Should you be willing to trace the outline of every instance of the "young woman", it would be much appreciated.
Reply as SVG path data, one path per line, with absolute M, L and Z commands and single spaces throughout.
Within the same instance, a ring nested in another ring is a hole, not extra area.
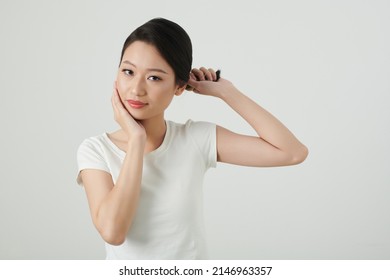
M 256 167 L 293 165 L 302 162 L 308 154 L 307 148 L 276 118 L 241 92 L 229 81 L 223 78 L 218 79 L 216 72 L 207 68 L 192 69 L 192 48 L 190 38 L 180 26 L 166 19 L 158 18 L 146 23 L 135 30 L 125 41 L 113 90 L 112 105 L 116 121 L 120 126 L 120 130 L 85 139 L 78 149 L 79 182 L 85 189 L 93 222 L 106 244 L 107 259 L 207 259 L 202 207 L 202 185 L 205 172 L 219 162 Z M 257 137 L 237 134 L 227 129 L 208 122 L 187 121 L 184 125 L 164 120 L 164 112 L 174 96 L 182 94 L 187 86 L 196 93 L 220 98 L 250 124 L 257 133 Z

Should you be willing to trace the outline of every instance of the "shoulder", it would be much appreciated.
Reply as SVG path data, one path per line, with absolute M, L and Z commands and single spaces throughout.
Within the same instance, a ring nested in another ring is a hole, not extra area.
M 89 155 L 93 154 L 97 156 L 102 157 L 106 156 L 107 154 L 111 154 L 114 149 L 113 148 L 111 142 L 107 133 L 102 133 L 102 134 L 94 136 L 89 137 L 83 140 L 79 146 L 77 152 L 79 156 L 85 155 Z
M 100 147 L 105 144 L 106 140 L 104 139 L 107 137 L 105 133 L 98 135 L 89 137 L 84 139 L 79 146 L 78 150 L 89 149 L 96 149 Z
M 85 169 L 96 169 L 105 171 L 109 173 L 111 172 L 107 164 L 107 141 L 104 139 L 108 136 L 105 133 L 100 135 L 89 137 L 83 140 L 79 146 L 77 152 L 78 174 L 77 181 L 81 186 L 82 180 L 80 174 L 81 171 Z
M 195 121 L 191 119 L 190 119 L 183 123 L 177 123 L 170 121 L 168 121 L 169 125 L 174 132 L 179 133 L 177 132 L 187 133 L 191 135 L 203 135 L 208 134 L 216 130 L 216 124 L 210 122 L 202 121 Z
M 183 124 L 179 124 L 171 122 L 172 130 L 176 130 L 177 132 L 171 133 L 175 141 L 182 141 L 182 140 L 186 143 L 192 143 L 195 148 L 202 156 L 205 160 L 207 167 L 214 166 L 216 157 L 216 129 L 217 125 L 213 123 L 205 121 L 194 121 L 190 119 Z M 189 145 L 185 147 L 188 149 Z

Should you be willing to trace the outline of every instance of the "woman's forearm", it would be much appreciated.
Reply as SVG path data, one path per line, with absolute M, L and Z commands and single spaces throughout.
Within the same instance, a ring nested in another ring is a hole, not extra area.
M 116 245 L 122 244 L 133 220 L 137 207 L 140 194 L 141 181 L 142 177 L 143 159 L 143 155 L 145 143 L 141 140 L 134 140 L 129 142 L 128 148 L 116 183 L 112 190 L 100 206 L 97 215 L 98 229 L 103 238 L 109 243 Z
M 230 107 L 246 120 L 261 138 L 278 149 L 291 155 L 298 161 L 304 160 L 306 157 L 308 152 L 306 147 L 274 116 L 241 92 L 232 86 L 230 90 L 221 93 L 220 98 L 226 102 Z

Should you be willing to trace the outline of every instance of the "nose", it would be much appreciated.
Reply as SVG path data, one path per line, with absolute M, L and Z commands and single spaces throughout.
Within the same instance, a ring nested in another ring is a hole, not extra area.
M 144 96 L 146 93 L 145 86 L 145 82 L 142 77 L 134 77 L 132 80 L 131 87 L 130 91 L 132 96 Z

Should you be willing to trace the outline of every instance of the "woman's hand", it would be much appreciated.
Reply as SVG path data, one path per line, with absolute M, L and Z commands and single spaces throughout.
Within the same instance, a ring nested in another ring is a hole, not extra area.
M 144 127 L 132 117 L 123 104 L 120 98 L 119 93 L 116 86 L 116 81 L 114 84 L 113 95 L 111 100 L 114 113 L 114 117 L 116 122 L 120 125 L 127 135 L 129 140 L 136 138 L 146 141 L 146 132 Z
M 218 97 L 222 97 L 222 94 L 235 88 L 233 84 L 229 81 L 220 77 L 217 82 L 217 75 L 213 68 L 206 69 L 205 67 L 198 68 L 200 69 L 194 68 L 191 70 L 190 77 L 188 84 L 187 90 L 192 91 L 196 93 Z

